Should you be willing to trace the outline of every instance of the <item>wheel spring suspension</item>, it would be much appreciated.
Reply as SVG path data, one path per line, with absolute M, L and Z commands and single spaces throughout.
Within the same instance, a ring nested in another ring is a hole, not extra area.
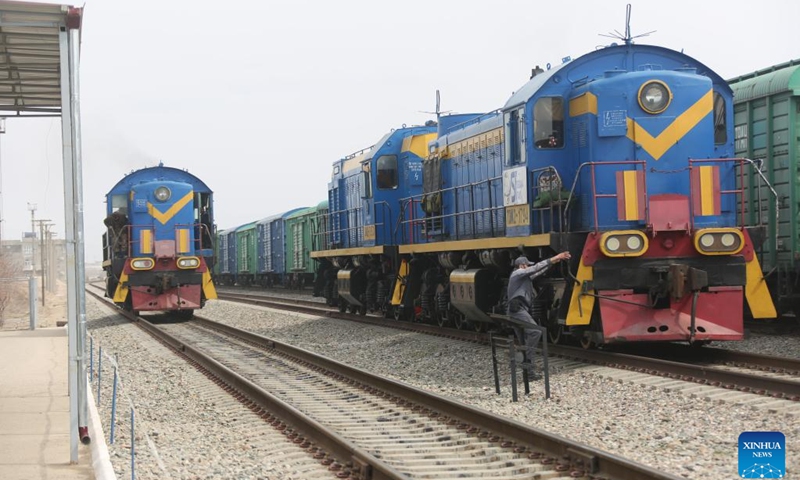
M 439 312 L 447 312 L 449 307 L 449 288 L 439 293 L 435 296 L 436 308 Z
M 380 281 L 378 282 L 370 282 L 367 287 L 365 293 L 365 300 L 367 305 L 371 306 L 376 304 L 379 296 L 378 290 L 380 289 Z
M 420 300 L 420 305 L 423 311 L 432 312 L 435 304 L 435 300 L 434 295 L 421 295 Z

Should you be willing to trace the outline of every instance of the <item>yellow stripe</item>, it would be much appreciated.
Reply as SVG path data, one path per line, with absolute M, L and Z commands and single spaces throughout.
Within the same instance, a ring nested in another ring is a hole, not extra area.
M 597 115 L 597 97 L 589 91 L 570 100 L 569 105 L 569 109 L 570 117 L 573 117 L 589 113 Z
M 752 314 L 753 318 L 777 318 L 777 313 L 757 258 L 757 255 L 753 254 L 751 261 L 747 262 L 746 267 L 746 278 L 745 295 Z
M 202 285 L 206 300 L 217 299 L 217 295 L 210 272 L 207 268 L 206 270 L 202 275 Z
M 509 237 L 439 242 L 424 244 L 420 244 L 400 245 L 399 250 L 400 254 L 421 253 L 433 253 L 441 251 L 460 251 L 489 248 L 515 248 L 519 246 L 526 246 L 531 247 L 551 245 L 550 234 L 537 234 L 526 237 Z
M 128 294 L 128 275 L 123 272 L 120 276 L 118 285 L 114 294 L 113 301 L 116 303 L 123 303 L 126 301 Z
M 657 161 L 660 157 L 690 131 L 707 115 L 713 110 L 713 92 L 711 90 L 679 116 L 658 136 L 654 137 L 631 118 L 627 119 L 628 132 L 627 137 L 639 145 Z
M 591 282 L 593 278 L 593 267 L 585 265 L 582 258 L 581 258 L 576 278 L 580 283 L 580 285 L 573 285 L 573 288 L 566 321 L 566 325 L 589 325 L 591 320 L 592 312 L 595 302 L 595 297 L 588 295 L 581 295 L 583 282 Z M 592 290 L 586 293 L 596 293 Z
M 148 229 L 141 229 L 140 232 L 140 252 L 143 254 L 152 254 L 152 231 Z
M 162 224 L 165 224 L 193 199 L 193 191 L 190 191 L 182 198 L 174 204 L 165 212 L 160 212 L 154 205 L 149 202 L 147 203 L 148 213 Z
M 623 174 L 624 175 L 623 179 L 625 198 L 625 220 L 638 220 L 639 215 L 638 202 L 638 189 L 636 171 L 624 171 Z
M 413 135 L 403 139 L 402 152 L 410 151 L 421 158 L 426 158 L 428 155 L 428 146 L 430 142 L 436 138 L 437 134 L 435 133 L 428 133 L 430 134 L 418 135 Z
M 384 254 L 384 246 L 376 246 L 374 247 L 370 247 L 352 248 L 317 251 L 311 252 L 311 258 L 322 258 L 342 256 L 367 255 L 378 254 Z
M 700 216 L 714 215 L 713 175 L 713 166 L 700 166 L 700 187 L 701 209 Z
M 179 253 L 185 253 L 190 252 L 189 231 L 188 229 L 182 228 L 178 230 L 178 239 Z

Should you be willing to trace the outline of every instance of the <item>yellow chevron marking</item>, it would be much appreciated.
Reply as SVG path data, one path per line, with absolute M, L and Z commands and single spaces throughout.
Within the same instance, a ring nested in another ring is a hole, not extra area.
M 165 212 L 159 211 L 154 205 L 149 202 L 147 203 L 148 213 L 161 223 L 162 225 L 165 224 L 193 199 L 193 191 L 191 191 L 175 203 Z
M 713 91 L 710 90 L 693 105 L 676 118 L 662 133 L 654 137 L 631 118 L 627 119 L 628 132 L 627 137 L 639 145 L 657 161 L 661 156 L 690 131 L 707 115 L 713 111 Z

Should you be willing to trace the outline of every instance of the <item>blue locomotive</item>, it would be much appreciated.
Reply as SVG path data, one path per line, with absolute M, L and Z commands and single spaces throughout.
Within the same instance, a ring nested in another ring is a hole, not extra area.
M 337 305 L 343 311 L 348 309 L 353 312 L 382 311 L 388 314 L 392 312 L 387 300 L 396 278 L 398 233 L 401 198 L 422 191 L 422 160 L 427 157 L 429 145 L 436 137 L 436 127 L 433 121 L 424 126 L 403 127 L 389 132 L 374 145 L 334 162 L 331 180 L 328 191 L 328 214 L 317 223 L 321 226 L 317 243 L 322 249 L 312 252 L 311 257 L 318 260 L 317 281 L 330 305 Z
M 105 222 L 108 231 L 103 235 L 103 267 L 106 273 L 106 294 L 118 305 L 129 311 L 171 311 L 185 318 L 191 318 L 195 309 L 202 308 L 207 300 L 216 298 L 216 291 L 211 277 L 214 255 L 213 195 L 211 190 L 201 180 L 185 171 L 160 165 L 156 167 L 146 168 L 131 173 L 118 182 L 106 195 L 107 215 Z
M 499 110 L 485 114 L 440 117 L 435 134 L 431 126 L 397 130 L 370 150 L 336 162 L 329 190 L 330 212 L 325 233 L 328 249 L 311 254 L 320 261 L 328 300 L 352 311 L 380 310 L 399 319 L 422 320 L 482 330 L 505 313 L 505 288 L 514 258 L 523 254 L 534 261 L 568 249 L 574 258 L 539 281 L 532 316 L 545 325 L 555 343 L 571 335 L 585 347 L 612 342 L 742 340 L 745 302 L 756 319 L 776 316 L 755 252 L 764 234 L 762 225 L 745 225 L 742 184 L 757 172 L 751 161 L 734 157 L 731 89 L 715 72 L 687 55 L 660 47 L 627 43 L 603 48 L 545 71 L 539 69 Z M 428 141 L 427 148 L 405 148 Z

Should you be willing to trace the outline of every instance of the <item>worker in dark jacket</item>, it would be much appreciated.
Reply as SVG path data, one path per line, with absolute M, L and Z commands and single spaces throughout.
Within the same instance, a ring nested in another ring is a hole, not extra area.
M 508 316 L 512 319 L 530 325 L 538 325 L 529 313 L 535 297 L 532 280 L 542 275 L 553 265 L 563 260 L 571 259 L 569 252 L 562 252 L 550 258 L 533 264 L 524 256 L 519 257 L 514 261 L 515 269 L 509 277 L 507 294 L 508 300 Z M 533 360 L 533 349 L 541 337 L 541 332 L 537 329 L 522 328 L 515 328 L 519 341 L 528 347 L 528 359 Z

